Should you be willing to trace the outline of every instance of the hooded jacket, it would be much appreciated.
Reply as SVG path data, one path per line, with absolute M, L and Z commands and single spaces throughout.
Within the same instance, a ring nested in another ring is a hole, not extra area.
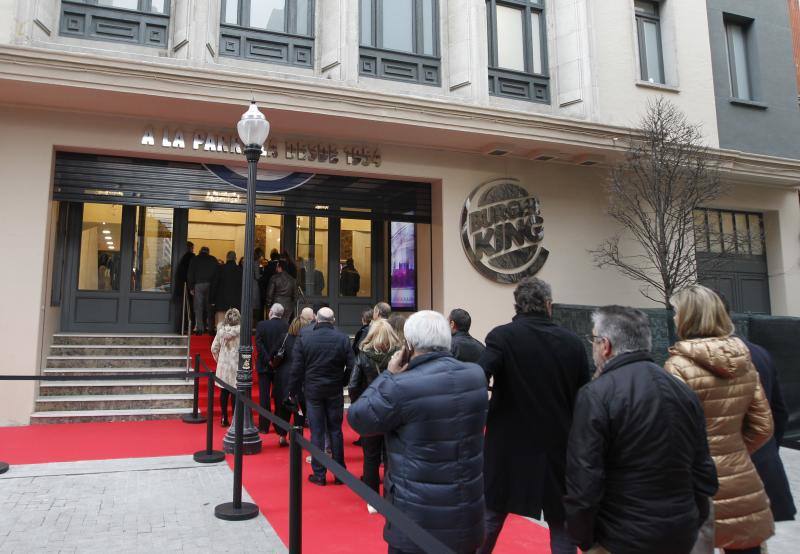
M 679 342 L 670 348 L 670 357 L 664 366 L 668 371 L 688 384 L 699 397 L 704 410 L 710 452 L 715 463 L 719 479 L 719 490 L 714 497 L 715 523 L 715 545 L 720 548 L 743 549 L 759 546 L 774 533 L 774 523 L 765 489 L 749 456 L 766 443 L 773 434 L 773 422 L 770 407 L 765 396 L 747 346 L 737 336 L 688 340 Z
M 363 351 L 359 350 L 356 356 L 352 374 L 348 386 L 348 391 L 351 403 L 355 402 L 366 389 L 378 376 L 383 371 L 387 368 L 389 361 L 394 353 L 398 349 L 392 349 L 388 352 L 382 352 L 371 350 Z

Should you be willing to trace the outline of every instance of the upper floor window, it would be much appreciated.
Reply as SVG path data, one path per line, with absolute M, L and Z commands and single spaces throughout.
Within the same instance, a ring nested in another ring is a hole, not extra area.
M 726 45 L 731 91 L 731 95 L 735 98 L 743 100 L 753 100 L 748 59 L 747 39 L 749 26 L 739 21 L 725 21 Z
M 169 3 L 165 0 L 71 0 L 80 3 L 84 3 L 90 5 L 131 10 L 147 13 L 162 14 L 167 14 L 169 9 Z
M 314 4 L 313 0 L 222 0 L 222 10 L 220 40 L 220 55 L 310 68 L 313 66 Z
M 643 82 L 665 84 L 663 60 L 660 16 L 659 11 L 659 3 L 654 1 L 636 0 L 634 5 L 636 21 L 640 72 L 640 77 Z
M 547 78 L 546 32 L 543 0 L 486 0 L 489 59 L 490 93 L 497 95 L 545 102 L 549 101 Z
M 439 71 L 440 67 L 439 52 L 439 10 L 438 0 L 360 0 L 360 56 L 359 71 L 363 75 L 435 85 L 440 84 Z
M 166 48 L 168 42 L 169 12 L 170 0 L 65 0 L 60 3 L 61 14 L 59 28 L 59 34 L 63 36 L 162 48 Z

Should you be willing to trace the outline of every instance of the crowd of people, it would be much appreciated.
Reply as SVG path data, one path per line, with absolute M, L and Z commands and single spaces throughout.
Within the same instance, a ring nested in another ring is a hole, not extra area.
M 737 336 L 723 299 L 712 290 L 695 284 L 674 296 L 676 341 L 663 368 L 654 362 L 649 318 L 641 310 L 618 306 L 599 307 L 592 315 L 592 333 L 583 339 L 553 321 L 551 286 L 538 278 L 526 278 L 514 290 L 515 318 L 487 334 L 485 345 L 470 335 L 471 317 L 464 309 L 453 309 L 448 316 L 426 310 L 404 317 L 382 302 L 362 315 L 362 326 L 352 341 L 336 327 L 335 313 L 328 307 L 307 308 L 289 321 L 282 303 L 274 303 L 256 331 L 260 396 L 281 417 L 310 427 L 311 441 L 344 467 L 343 426 L 346 388 L 351 404 L 346 416 L 363 450 L 362 480 L 397 507 L 456 553 L 492 553 L 509 513 L 544 520 L 549 528 L 552 553 L 674 554 L 727 553 L 757 554 L 774 531 L 774 522 L 794 519 L 795 507 L 778 449 L 787 418 L 772 359 L 764 349 Z M 228 341 L 238 348 L 237 311 L 231 308 L 218 328 L 213 351 L 223 365 Z M 387 523 L 383 534 L 392 554 L 422 552 L 402 531 Z M 312 459 L 311 484 L 328 485 L 325 466 Z M 583 340 L 591 344 L 592 369 Z M 260 421 L 261 431 L 268 432 L 268 421 Z M 278 428 L 280 446 L 288 445 Z

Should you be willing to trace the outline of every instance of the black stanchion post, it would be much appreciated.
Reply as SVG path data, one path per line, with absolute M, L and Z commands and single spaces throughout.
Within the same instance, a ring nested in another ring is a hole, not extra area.
M 302 436 L 303 430 L 302 426 L 293 426 L 290 432 L 290 468 L 289 491 L 289 554 L 301 554 L 302 550 L 302 448 L 296 439 L 298 435 Z
M 200 379 L 197 375 L 194 377 L 193 406 L 192 413 L 184 415 L 182 419 L 184 423 L 193 424 L 200 424 L 206 422 L 206 418 L 199 414 L 199 387 Z M 194 372 L 199 373 L 199 367 L 200 355 L 196 353 L 194 365 Z M 212 419 L 211 414 L 208 419 Z
M 9 464 L 5 462 L 0 462 L 0 474 L 2 474 L 8 471 L 9 469 Z
M 235 428 L 236 433 L 234 447 L 234 469 L 233 502 L 218 505 L 215 509 L 215 514 L 218 519 L 237 521 L 255 518 L 259 513 L 259 507 L 252 503 L 242 502 L 243 442 L 245 407 L 241 398 L 237 394 L 236 399 L 237 406 L 234 411 L 235 415 Z
M 206 449 L 196 452 L 193 457 L 196 462 L 201 463 L 216 463 L 225 460 L 225 453 L 221 451 L 217 451 L 213 450 L 213 429 L 214 407 L 214 380 L 213 373 L 207 367 L 208 374 L 207 411 Z

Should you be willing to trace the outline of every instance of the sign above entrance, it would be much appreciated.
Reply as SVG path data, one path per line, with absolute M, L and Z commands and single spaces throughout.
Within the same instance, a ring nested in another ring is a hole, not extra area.
M 549 252 L 541 246 L 544 236 L 539 198 L 532 195 L 515 179 L 502 179 L 486 183 L 476 188 L 466 200 L 461 216 L 461 238 L 465 252 L 472 265 L 484 276 L 499 283 L 516 283 L 525 277 L 534 275 L 539 272 L 548 258 Z
M 379 147 L 349 145 L 343 146 L 333 143 L 310 140 L 283 140 L 275 142 L 270 141 L 262 147 L 262 157 L 276 159 L 280 157 L 290 160 L 295 160 L 328 165 L 369 166 L 380 167 L 382 162 Z M 234 154 L 242 154 L 242 147 L 235 132 L 223 133 L 204 131 L 195 131 L 189 135 L 178 129 L 163 128 L 158 132 L 152 127 L 147 127 L 141 138 L 140 145 L 173 149 Z

